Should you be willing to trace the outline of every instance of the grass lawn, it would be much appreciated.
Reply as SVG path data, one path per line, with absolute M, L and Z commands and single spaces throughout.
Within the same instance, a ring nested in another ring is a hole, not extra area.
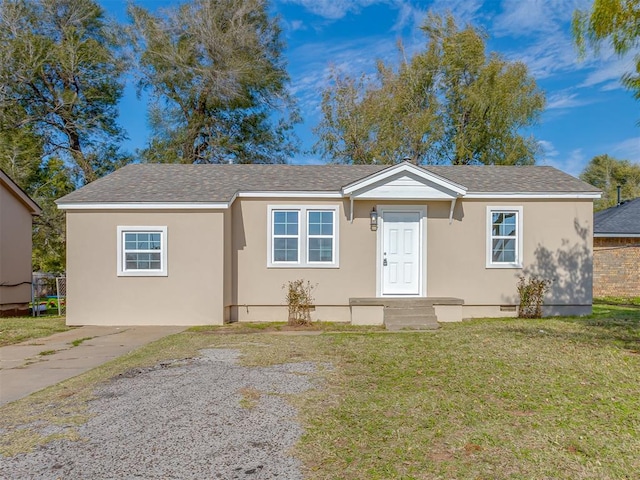
M 385 333 L 377 331 L 344 331 L 311 336 L 294 336 L 266 333 L 259 335 L 235 332 L 219 335 L 220 329 L 199 328 L 169 337 L 94 370 L 0 409 L 0 453 L 12 454 L 51 439 L 34 427 L 53 423 L 68 426 L 86 420 L 86 403 L 95 384 L 134 366 L 155 364 L 158 360 L 192 355 L 205 346 L 240 349 L 246 365 L 263 365 L 303 361 L 331 362 L 333 368 L 320 372 L 324 380 L 320 389 L 290 399 L 298 406 L 305 433 L 295 452 L 304 462 L 308 479 L 529 479 L 533 478 L 594 479 L 637 478 L 640 464 L 640 309 L 612 306 L 597 306 L 592 317 L 533 320 L 491 319 L 444 325 L 439 331 L 424 333 Z M 71 427 L 65 436 L 75 438 Z
M 71 328 L 66 326 L 64 317 L 46 317 L 16 317 L 0 318 L 0 347 L 42 337 L 69 330 Z

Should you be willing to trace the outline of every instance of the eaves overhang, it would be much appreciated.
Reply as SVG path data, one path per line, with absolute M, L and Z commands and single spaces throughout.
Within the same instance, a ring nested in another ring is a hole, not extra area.
M 57 208 L 63 210 L 199 210 L 228 209 L 231 202 L 87 202 L 75 203 L 58 203 Z
M 41 207 L 36 202 L 30 198 L 28 194 L 9 177 L 4 171 L 0 169 L 0 183 L 23 205 L 28 209 L 32 216 L 37 216 L 41 215 L 42 211 Z
M 600 232 L 596 232 L 598 233 L 594 233 L 594 237 L 597 238 L 640 238 L 640 232 L 632 233 L 620 233 L 618 232 L 614 233 Z

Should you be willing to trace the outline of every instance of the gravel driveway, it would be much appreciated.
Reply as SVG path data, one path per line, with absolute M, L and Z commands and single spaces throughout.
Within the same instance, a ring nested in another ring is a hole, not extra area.
M 198 358 L 162 364 L 152 368 L 128 372 L 101 386 L 90 406 L 95 415 L 78 430 L 83 440 L 78 442 L 60 441 L 50 443 L 31 453 L 0 459 L 0 478 L 15 479 L 249 479 L 302 479 L 300 463 L 290 455 L 290 450 L 303 432 L 296 422 L 296 411 L 280 394 L 296 394 L 314 387 L 312 374 L 317 366 L 311 363 L 286 364 L 268 367 L 242 367 L 237 362 L 239 354 L 236 350 L 207 349 Z

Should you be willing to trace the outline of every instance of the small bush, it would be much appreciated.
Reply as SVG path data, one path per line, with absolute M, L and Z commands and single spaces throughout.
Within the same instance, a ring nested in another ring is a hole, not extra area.
M 286 299 L 288 306 L 288 324 L 297 326 L 300 325 L 307 325 L 311 324 L 311 320 L 310 313 L 313 301 L 312 292 L 314 288 L 309 281 L 305 282 L 302 278 L 294 281 L 290 281 L 283 285 L 287 292 Z
M 520 276 L 518 281 L 517 288 L 520 300 L 518 312 L 518 317 L 523 318 L 542 318 L 542 304 L 546 293 L 552 281 L 543 279 L 533 276 L 528 279 L 524 276 Z

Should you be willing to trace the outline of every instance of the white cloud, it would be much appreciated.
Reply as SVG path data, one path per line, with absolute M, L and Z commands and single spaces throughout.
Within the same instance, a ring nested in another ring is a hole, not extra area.
M 467 23 L 474 23 L 483 5 L 483 0 L 434 0 L 431 6 L 432 11 L 439 13 L 451 12 L 459 25 L 463 25 Z
M 551 146 L 553 154 L 545 156 L 540 164 L 552 166 L 569 174 L 574 176 L 578 176 L 583 171 L 587 161 L 582 149 L 573 149 L 567 157 L 560 157 L 557 151 Z M 546 142 L 545 143 L 550 144 L 550 142 Z
M 610 150 L 616 158 L 626 159 L 632 162 L 636 163 L 640 163 L 640 135 L 627 139 L 612 146 Z
M 553 157 L 557 157 L 559 153 L 556 149 L 552 142 L 544 140 L 539 140 L 538 143 L 542 150 L 545 158 Z
M 518 49 L 512 48 L 504 50 L 504 55 L 511 60 L 521 61 L 527 65 L 531 74 L 537 79 L 544 79 L 556 74 L 575 70 L 579 65 L 575 48 L 569 35 L 565 32 L 560 31 L 556 31 L 529 41 L 518 42 Z
M 632 54 L 620 57 L 613 53 L 610 53 L 604 56 L 600 61 L 596 60 L 592 61 L 593 66 L 591 71 L 580 85 L 582 87 L 589 87 L 604 84 L 603 88 L 610 90 L 612 85 L 617 83 L 617 88 L 624 88 L 619 81 L 625 72 L 635 71 L 635 67 Z
M 294 20 L 290 22 L 290 28 L 292 31 L 305 30 L 306 30 L 306 26 L 303 21 L 299 20 Z
M 297 4 L 303 7 L 313 14 L 329 19 L 334 20 L 342 18 L 348 13 L 357 13 L 363 8 L 378 3 L 387 3 L 387 0 L 279 0 L 283 3 Z
M 402 32 L 405 28 L 409 28 L 411 32 L 418 32 L 424 21 L 427 12 L 425 8 L 415 5 L 408 1 L 396 0 L 394 4 L 398 10 L 397 20 L 391 30 L 397 32 Z
M 394 37 L 384 36 L 358 38 L 352 41 L 338 43 L 330 41 L 305 44 L 291 51 L 289 55 L 291 65 L 303 66 L 302 70 L 297 70 L 292 76 L 292 93 L 296 95 L 303 110 L 309 109 L 317 111 L 321 98 L 321 93 L 327 85 L 331 69 L 335 69 L 346 75 L 357 77 L 363 74 L 371 75 L 375 73 L 377 60 L 381 59 L 387 63 L 395 63 L 398 57 L 397 45 Z
M 566 90 L 550 94 L 548 100 L 546 110 L 562 109 L 566 109 L 573 108 L 586 105 L 592 102 L 579 98 L 577 93 L 571 93 Z
M 576 8 L 588 8 L 591 2 L 587 0 L 503 0 L 501 3 L 502 11 L 495 19 L 493 23 L 493 33 L 498 36 L 506 36 L 517 37 L 541 35 L 545 35 L 563 28 L 563 24 L 569 23 Z

